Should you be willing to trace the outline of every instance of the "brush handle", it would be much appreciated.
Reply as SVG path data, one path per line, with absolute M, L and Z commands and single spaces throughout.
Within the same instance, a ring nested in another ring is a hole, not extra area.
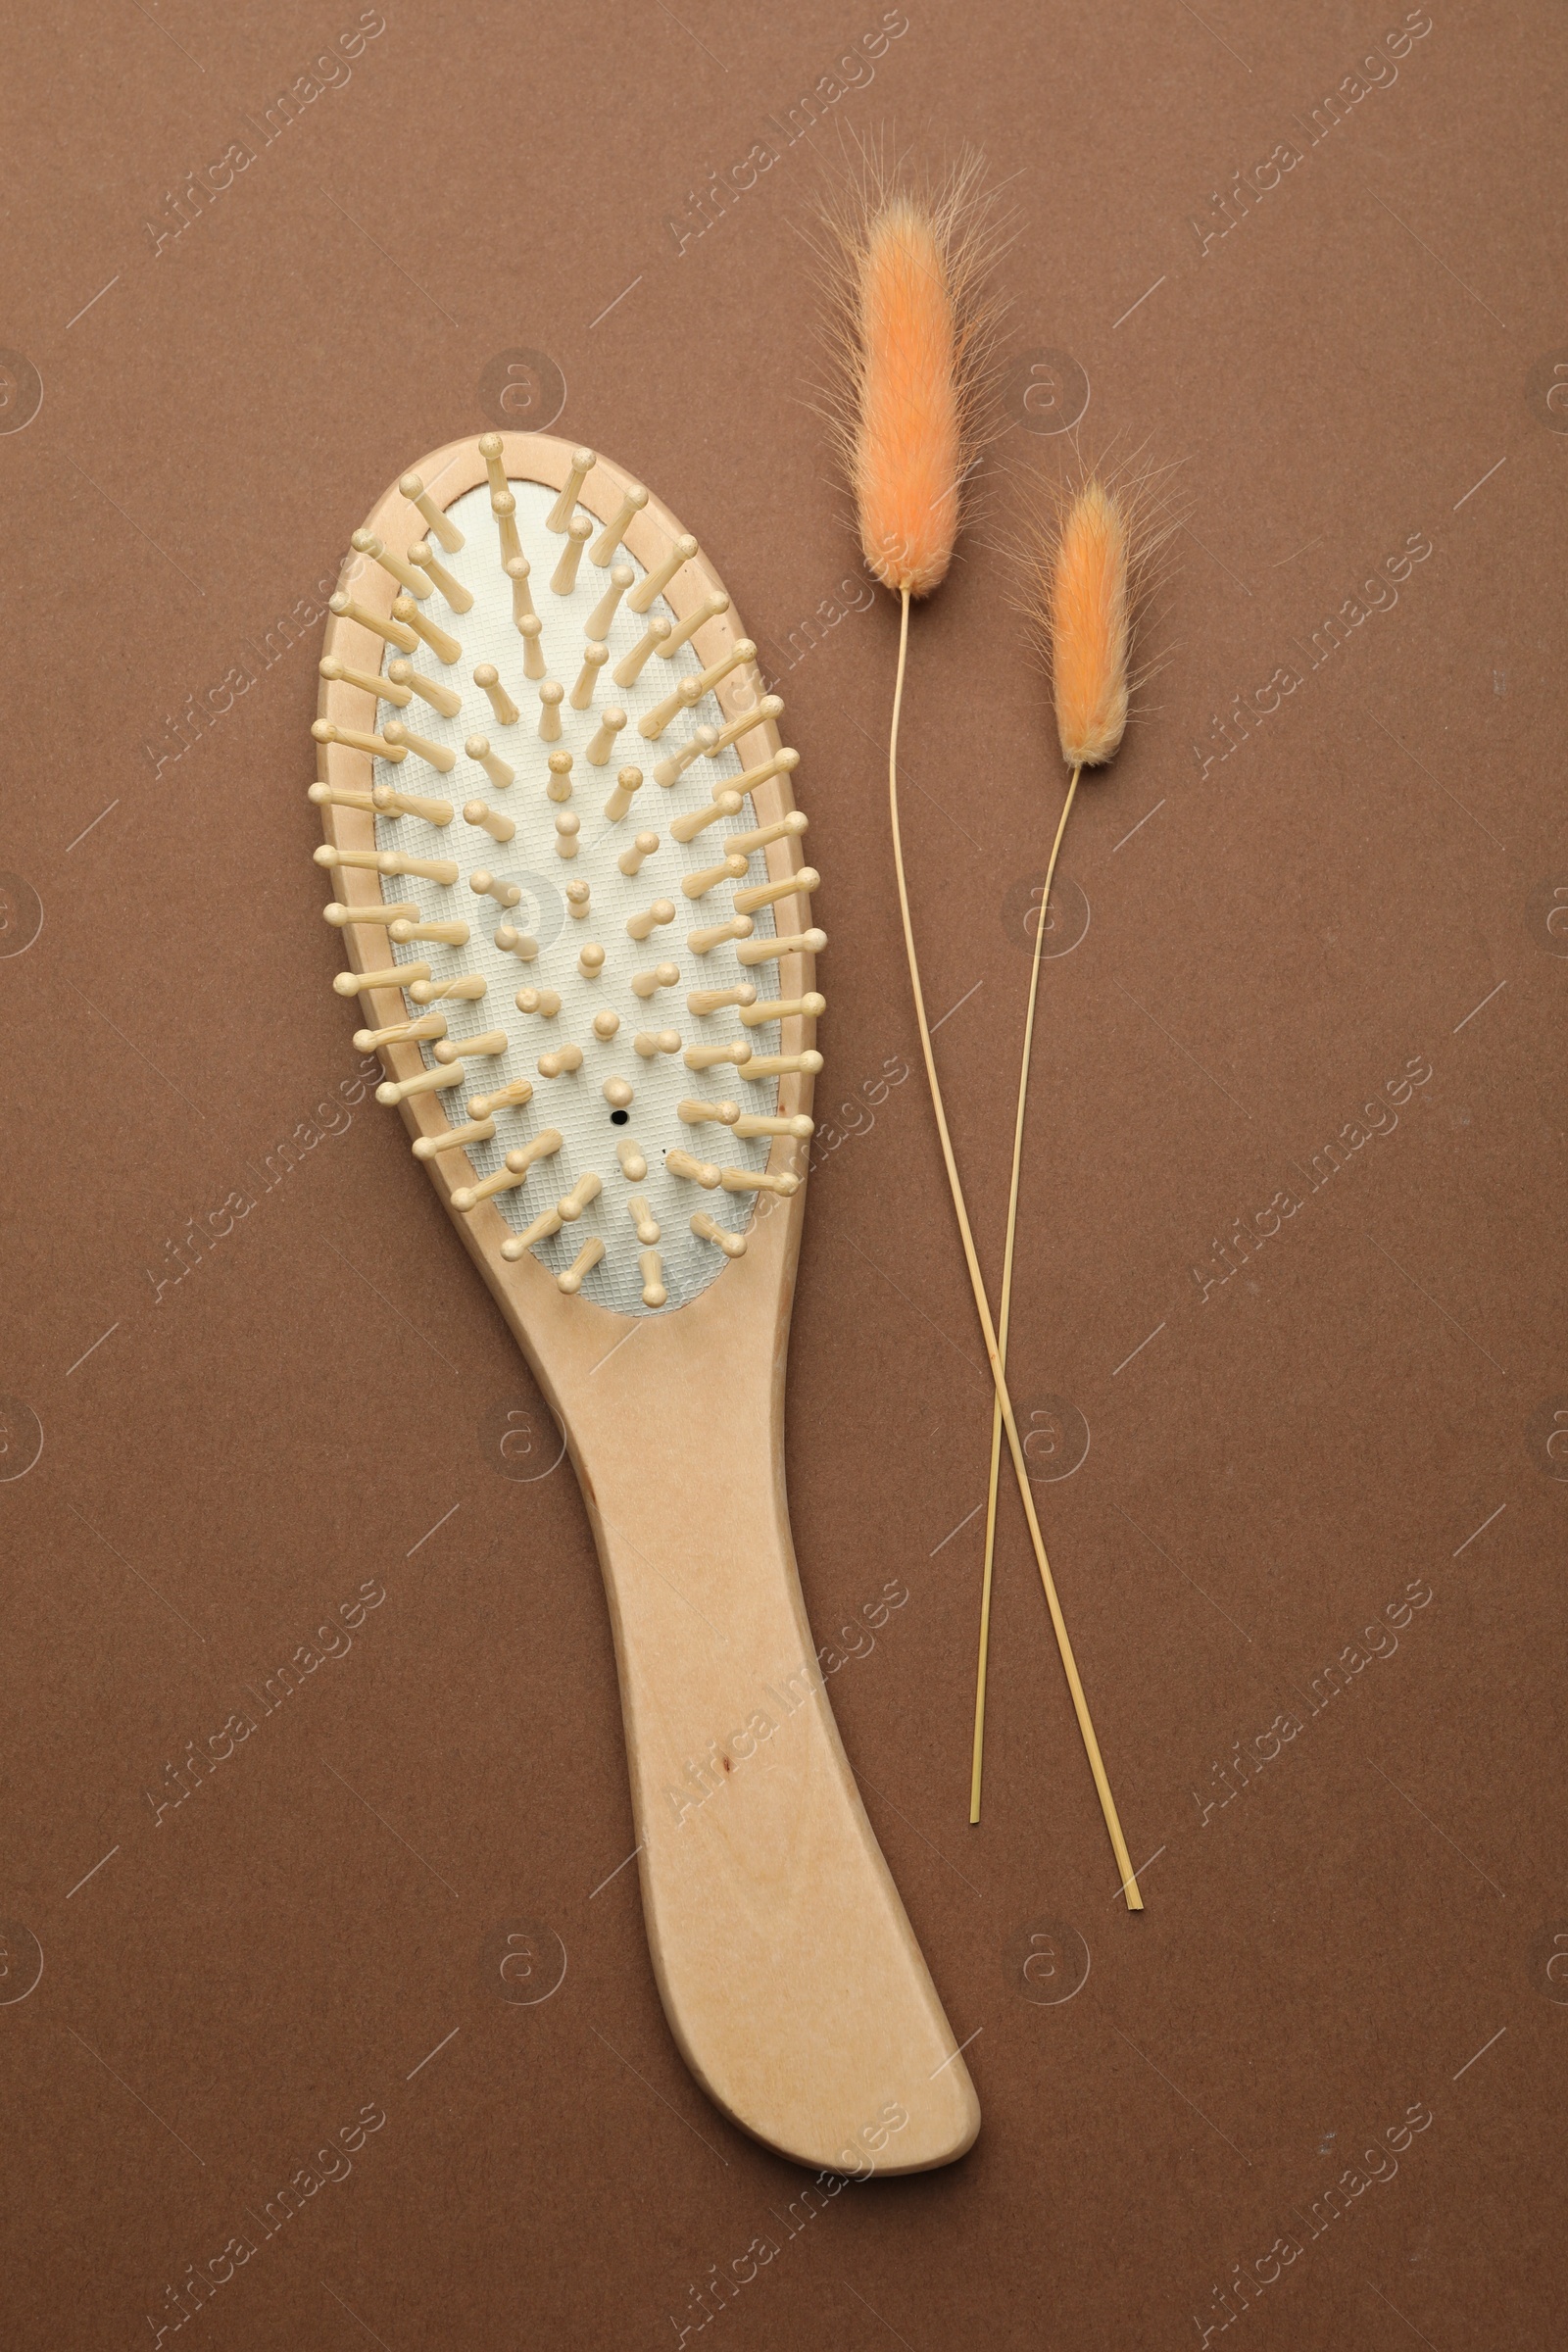
M 820 1677 L 798 1577 L 783 1484 L 783 1328 L 745 1310 L 745 1262 L 679 1315 L 650 1320 L 598 1368 L 568 1404 L 568 1434 L 601 1556 L 614 1633 L 648 1937 L 666 2017 L 687 2063 L 715 2104 L 752 2135 L 798 2162 L 837 2170 L 914 2171 L 962 2155 L 980 2126 L 976 2095 L 852 1777 Z

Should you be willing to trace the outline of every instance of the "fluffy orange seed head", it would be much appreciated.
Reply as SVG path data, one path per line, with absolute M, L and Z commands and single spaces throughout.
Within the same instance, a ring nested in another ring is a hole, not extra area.
M 1095 766 L 1111 760 L 1120 744 L 1128 715 L 1129 525 L 1120 500 L 1094 476 L 1073 495 L 1060 524 L 1049 591 L 1049 628 L 1054 706 L 1062 755 L 1070 766 Z
M 896 194 L 869 220 L 858 264 L 859 401 L 852 453 L 852 474 L 865 562 L 888 588 L 923 597 L 939 584 L 949 568 L 957 529 L 963 438 L 958 364 L 958 322 L 940 224 L 915 197 Z

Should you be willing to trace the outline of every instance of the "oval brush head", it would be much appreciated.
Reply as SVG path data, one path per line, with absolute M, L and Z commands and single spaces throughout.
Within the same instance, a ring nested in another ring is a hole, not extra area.
M 723 594 L 703 596 L 695 542 L 660 525 L 642 485 L 625 484 L 604 524 L 577 505 L 595 454 L 578 451 L 564 488 L 508 476 L 487 435 L 484 477 L 443 511 L 441 538 L 416 503 L 405 514 L 406 553 L 372 529 L 356 533 L 357 596 L 336 598 L 317 733 L 328 780 L 313 788 L 332 837 L 316 858 L 338 877 L 340 906 L 356 867 L 396 889 L 397 906 L 353 904 L 355 936 L 385 920 L 367 966 L 383 974 L 364 1042 L 389 1058 L 378 1099 L 416 1117 L 415 1152 L 450 1179 L 449 1205 L 466 1218 L 491 1202 L 511 1229 L 502 1257 L 537 1256 L 564 1294 L 636 1316 L 678 1310 L 741 1253 L 758 1198 L 797 1190 L 814 1068 L 812 958 L 827 943 L 809 917 L 815 874 L 802 859 L 803 813 L 760 825 L 748 800 L 775 780 L 785 790 L 797 755 L 780 747 L 750 641 L 736 637 Z M 364 972 L 341 975 L 340 992 L 367 996 Z

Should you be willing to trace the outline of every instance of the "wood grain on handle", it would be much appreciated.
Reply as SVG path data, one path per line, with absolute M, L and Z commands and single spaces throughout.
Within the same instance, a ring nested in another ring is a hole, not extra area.
M 567 1427 L 600 1550 L 614 1630 L 649 1942 L 667 2018 L 688 2064 L 717 2105 L 746 2131 L 795 2160 L 826 2168 L 911 2171 L 949 2162 L 970 2146 L 980 2124 L 977 2098 L 849 1770 L 821 1680 L 794 1563 L 782 1471 L 782 1331 L 751 1290 L 746 1259 L 678 1315 L 643 1325 L 571 1398 Z

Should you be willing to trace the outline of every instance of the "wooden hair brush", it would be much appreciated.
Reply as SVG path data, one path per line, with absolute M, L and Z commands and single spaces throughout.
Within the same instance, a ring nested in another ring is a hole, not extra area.
M 720 580 L 671 514 L 608 460 L 543 435 L 493 434 L 439 450 L 385 494 L 353 543 L 361 561 L 327 626 L 313 787 L 351 968 L 334 985 L 352 998 L 421 1159 L 565 1432 L 597 1543 L 613 1626 L 647 1933 L 665 2015 L 691 2072 L 732 2121 L 787 2157 L 820 2168 L 896 2173 L 939 2166 L 969 2148 L 980 2121 L 973 2087 L 858 1794 L 817 1671 L 791 1542 L 783 1478 L 783 1380 L 816 1069 L 812 888 L 777 716 Z

